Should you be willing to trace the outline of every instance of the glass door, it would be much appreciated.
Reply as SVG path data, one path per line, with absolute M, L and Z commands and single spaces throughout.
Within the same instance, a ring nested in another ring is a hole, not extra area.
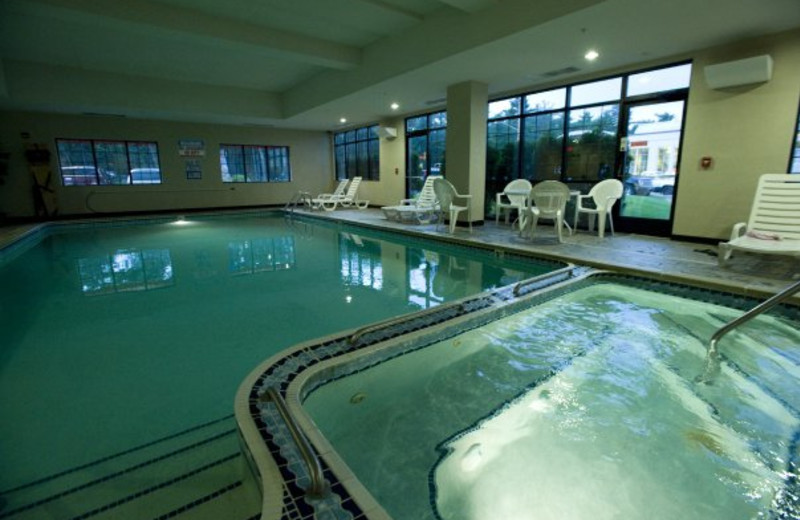
M 625 133 L 621 140 L 620 149 L 624 154 L 621 179 L 624 185 L 624 193 L 619 206 L 618 229 L 625 231 L 640 232 L 646 234 L 667 236 L 671 233 L 674 197 L 678 178 L 678 169 L 684 114 L 685 100 L 655 102 L 627 105 L 623 127 Z

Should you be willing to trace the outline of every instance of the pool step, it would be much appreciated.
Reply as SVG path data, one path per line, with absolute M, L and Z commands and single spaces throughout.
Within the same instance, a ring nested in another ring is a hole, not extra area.
M 248 519 L 260 512 L 260 499 L 240 453 L 234 420 L 227 417 L 83 466 L 4 493 L 0 519 L 24 520 L 43 519 L 155 519 L 159 518 L 216 519 L 221 518 Z

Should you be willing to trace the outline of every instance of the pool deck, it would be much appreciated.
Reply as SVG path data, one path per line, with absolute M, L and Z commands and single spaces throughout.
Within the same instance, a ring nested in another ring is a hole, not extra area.
M 332 212 L 297 209 L 297 214 L 379 229 L 435 238 L 452 242 L 491 248 L 602 268 L 609 267 L 626 273 L 653 276 L 667 280 L 691 282 L 712 288 L 764 295 L 777 292 L 800 278 L 800 262 L 797 258 L 736 252 L 723 269 L 718 265 L 716 244 L 683 241 L 618 232 L 612 237 L 609 231 L 602 240 L 594 233 L 581 229 L 571 235 L 564 233 L 564 243 L 558 243 L 552 226 L 545 224 L 538 227 L 537 234 L 532 240 L 520 237 L 517 229 L 502 222 L 497 224 L 491 219 L 470 231 L 465 227 L 458 227 L 451 236 L 446 227 L 433 224 L 408 224 L 387 220 L 378 208 L 370 208 L 363 210 L 338 209 Z M 39 228 L 42 224 L 0 226 L 0 249 Z
M 467 227 L 458 227 L 451 236 L 446 227 L 433 224 L 408 224 L 387 220 L 379 209 L 361 210 L 312 211 L 300 208 L 297 213 L 375 228 L 395 231 L 526 254 L 601 268 L 610 267 L 631 274 L 643 274 L 668 280 L 693 282 L 707 287 L 762 295 L 777 292 L 800 278 L 800 261 L 796 258 L 768 255 L 761 255 L 737 252 L 723 269 L 718 263 L 716 244 L 683 241 L 618 232 L 613 237 L 608 230 L 603 239 L 585 229 L 580 229 L 571 235 L 564 233 L 564 242 L 559 244 L 552 226 L 546 223 L 539 226 L 534 239 L 520 238 L 518 229 L 504 223 L 495 224 L 494 220 L 487 220 L 482 226 L 474 226 L 471 234 Z

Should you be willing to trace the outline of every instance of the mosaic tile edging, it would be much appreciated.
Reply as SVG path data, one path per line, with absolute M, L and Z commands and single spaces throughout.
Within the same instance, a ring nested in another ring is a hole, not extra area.
M 342 367 L 323 371 L 311 377 L 303 384 L 301 401 L 317 388 L 327 383 L 359 372 L 394 358 L 420 349 L 490 322 L 538 305 L 543 302 L 589 285 L 606 282 L 619 283 L 709 303 L 720 304 L 745 311 L 758 303 L 754 298 L 713 289 L 638 276 L 576 266 L 566 284 L 555 281 L 542 287 L 536 287 L 519 295 L 532 294 L 527 298 L 516 301 L 499 309 L 458 324 L 458 330 L 440 330 L 421 341 L 417 338 L 382 348 L 378 353 L 372 352 Z M 447 452 L 441 446 L 475 429 L 480 423 L 502 411 L 529 390 L 553 375 L 553 373 L 536 382 L 502 404 L 485 418 L 457 433 L 440 445 L 440 462 Z M 800 308 L 785 306 L 780 314 L 794 320 L 800 320 Z M 495 298 L 505 301 L 512 299 L 507 287 L 492 293 Z M 800 482 L 788 487 L 784 494 L 791 497 L 800 487 Z M 428 476 L 433 498 L 436 492 L 433 477 L 435 467 Z M 779 512 L 772 514 L 784 514 L 792 505 L 784 501 Z M 787 468 L 797 465 L 799 454 L 787 462 Z M 432 498 L 432 511 L 440 518 Z M 797 435 L 800 445 L 800 430 Z M 585 355 L 588 351 L 572 358 Z
M 349 340 L 352 334 L 338 335 L 306 343 L 273 358 L 256 370 L 262 371 L 248 388 L 239 388 L 247 391 L 247 409 L 261 439 L 277 467 L 283 481 L 283 511 L 280 517 L 285 520 L 293 518 L 288 511 L 293 508 L 305 515 L 314 513 L 313 508 L 305 499 L 303 489 L 308 477 L 305 468 L 293 443 L 285 444 L 287 438 L 282 419 L 278 421 L 270 403 L 262 398 L 268 386 L 274 387 L 282 396 L 286 396 L 289 385 L 301 372 L 319 363 L 381 343 L 412 332 L 426 329 L 450 320 L 492 307 L 497 304 L 508 304 L 514 286 L 507 286 L 502 288 L 448 304 L 419 312 L 398 323 L 390 323 L 382 327 L 367 331 L 351 344 Z M 321 459 L 324 474 L 331 484 L 333 492 L 340 497 L 341 507 L 353 516 L 342 516 L 341 518 L 368 518 L 334 474 L 329 466 Z M 571 268 L 565 268 L 555 272 L 550 284 L 557 284 L 571 277 Z M 248 453 L 246 457 L 259 481 L 264 480 L 252 454 Z M 242 449 L 249 452 L 249 447 L 245 444 Z M 339 514 L 327 510 L 326 515 Z M 328 516 L 325 518 L 340 518 L 340 516 Z

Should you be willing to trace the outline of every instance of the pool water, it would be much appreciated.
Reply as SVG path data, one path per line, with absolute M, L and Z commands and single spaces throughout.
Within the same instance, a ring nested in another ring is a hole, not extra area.
M 234 393 L 242 380 L 260 361 L 299 342 L 446 302 L 555 269 L 556 265 L 519 260 L 503 262 L 492 254 L 372 234 L 363 230 L 267 215 L 232 218 L 191 218 L 181 221 L 107 227 L 92 225 L 47 233 L 39 244 L 6 260 L 0 268 L 0 329 L 3 337 L 0 366 L 0 492 L 23 485 L 232 414 Z
M 416 350 L 314 389 L 302 406 L 359 479 L 394 519 L 482 520 L 487 518 L 522 519 L 705 519 L 798 518 L 794 487 L 800 430 L 800 333 L 795 322 L 764 315 L 728 335 L 720 345 L 726 360 L 713 385 L 693 382 L 703 371 L 706 343 L 715 330 L 742 311 L 618 283 L 585 285 L 532 308 Z

